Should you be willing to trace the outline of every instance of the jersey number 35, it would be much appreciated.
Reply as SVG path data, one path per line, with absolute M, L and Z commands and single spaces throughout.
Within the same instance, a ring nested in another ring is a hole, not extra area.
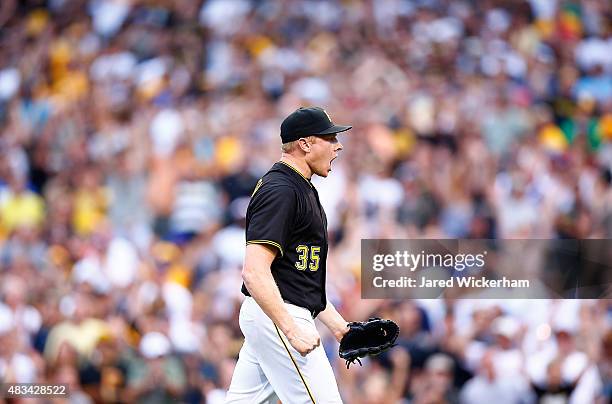
M 307 268 L 311 271 L 316 271 L 319 269 L 320 259 L 319 254 L 322 247 L 314 246 L 310 247 L 305 245 L 300 245 L 295 249 L 298 254 L 298 262 L 295 263 L 296 268 L 301 271 L 305 271 Z

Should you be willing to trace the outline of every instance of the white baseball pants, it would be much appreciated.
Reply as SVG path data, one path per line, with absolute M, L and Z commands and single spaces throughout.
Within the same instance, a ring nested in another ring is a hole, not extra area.
M 239 403 L 249 404 L 262 403 L 277 404 L 279 398 L 283 404 L 321 404 L 342 403 L 335 378 L 331 366 L 321 345 L 305 357 L 301 356 L 289 343 L 282 333 L 251 297 L 246 297 L 241 307 L 239 319 L 240 326 L 245 338 L 226 398 L 226 403 Z M 307 309 L 286 303 L 285 308 L 301 327 L 310 327 L 316 330 L 314 320 Z

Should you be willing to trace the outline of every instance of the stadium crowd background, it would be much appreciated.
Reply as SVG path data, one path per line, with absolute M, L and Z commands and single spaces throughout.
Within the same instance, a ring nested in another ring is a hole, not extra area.
M 336 355 L 336 342 L 322 330 L 322 337 L 337 374 L 341 393 L 346 403 L 500 403 L 556 402 L 605 403 L 612 397 L 612 306 L 609 300 L 435 300 L 395 301 L 361 300 L 359 290 L 359 243 L 362 238 L 418 237 L 461 238 L 610 238 L 612 234 L 612 5 L 609 1 L 395 0 L 363 1 L 171 0 L 1 0 L 0 5 L 0 382 L 68 382 L 72 397 L 57 402 L 222 402 L 242 340 L 238 324 L 245 209 L 256 181 L 280 156 L 279 125 L 283 117 L 300 105 L 323 105 L 337 122 L 353 124 L 353 132 L 340 138 L 345 148 L 325 181 L 315 180 L 330 221 L 329 296 L 348 320 L 360 320 L 374 314 L 398 320 L 402 331 L 397 349 L 347 371 Z

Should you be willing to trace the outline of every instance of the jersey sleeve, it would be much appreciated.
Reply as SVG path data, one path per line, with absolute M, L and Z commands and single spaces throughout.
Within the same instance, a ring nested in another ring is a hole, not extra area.
M 294 219 L 297 215 L 297 198 L 295 192 L 291 187 L 282 185 L 278 186 L 262 186 L 256 190 L 250 203 L 247 213 L 247 221 L 246 238 L 247 244 L 266 244 L 271 245 L 277 248 L 282 256 L 285 253 Z

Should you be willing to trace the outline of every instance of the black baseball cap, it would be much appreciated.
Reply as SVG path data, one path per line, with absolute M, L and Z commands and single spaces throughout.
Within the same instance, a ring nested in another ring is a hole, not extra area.
M 281 135 L 282 143 L 286 143 L 297 140 L 303 137 L 314 135 L 328 135 L 346 131 L 352 128 L 352 126 L 341 125 L 337 125 L 333 123 L 330 117 L 324 109 L 319 107 L 301 107 L 285 118 L 281 125 Z

